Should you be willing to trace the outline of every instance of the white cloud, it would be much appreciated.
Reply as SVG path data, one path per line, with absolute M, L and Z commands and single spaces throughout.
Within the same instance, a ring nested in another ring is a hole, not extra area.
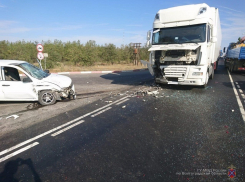
M 18 22 L 5 20 L 1 20 L 0 23 L 0 33 L 3 34 L 8 34 L 21 33 L 26 32 L 31 30 L 31 29 L 23 27 L 18 27 Z
M 78 41 L 79 39 L 81 43 L 84 44 L 88 41 L 91 40 L 97 41 L 96 42 L 96 44 L 101 45 L 109 44 L 110 43 L 115 45 L 118 47 L 119 47 L 124 44 L 124 45 L 128 45 L 130 43 L 143 43 L 140 45 L 144 45 L 146 41 L 145 40 L 145 36 L 139 35 L 130 36 L 124 37 L 110 36 L 103 35 L 105 36 L 65 36 L 67 37 L 61 36 L 43 36 L 35 37 L 27 36 L 29 37 L 13 36 L 6 36 L 0 35 L 0 40 L 7 40 L 11 42 L 19 41 L 22 40 L 29 41 L 33 42 L 36 41 L 40 42 L 49 40 L 52 41 L 56 40 L 60 40 L 63 42 L 74 41 Z
M 16 23 L 15 21 L 1 20 L 0 21 L 0 28 L 2 29 L 3 28 L 7 28 Z
M 18 27 L 20 28 L 13 28 L 7 29 L 3 29 L 1 30 L 0 28 L 0 33 L 4 34 L 8 34 L 21 33 L 31 31 L 31 29 L 23 27 Z
M 244 12 L 240 11 L 226 7 L 222 6 L 219 7 L 221 7 L 235 12 L 243 13 Z
M 132 27 L 142 27 L 142 25 L 137 24 L 139 25 L 136 24 L 134 25 L 127 25 L 125 26 Z
M 220 14 L 222 30 L 222 47 L 227 47 L 229 43 L 233 42 L 237 42 L 238 38 L 241 37 L 245 36 L 245 18 L 244 20 L 245 14 L 240 11 L 225 7 L 223 7 L 221 6 L 221 12 Z M 222 9 L 223 8 L 223 11 Z M 227 10 L 224 10 L 225 9 Z

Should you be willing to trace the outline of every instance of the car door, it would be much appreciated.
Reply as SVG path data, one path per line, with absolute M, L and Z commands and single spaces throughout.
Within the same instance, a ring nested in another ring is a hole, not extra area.
M 0 67 L 0 100 L 3 100 L 4 99 L 4 95 L 2 89 L 3 78 L 2 73 L 2 67 Z
M 19 74 L 21 71 L 16 68 L 10 67 L 3 67 L 2 71 L 3 73 L 3 79 L 1 82 L 1 88 L 3 95 L 3 100 L 19 100 L 23 101 L 28 100 L 37 100 L 37 96 L 36 91 L 34 87 L 33 81 L 25 74 L 16 76 L 20 79 L 9 80 L 7 77 L 6 69 L 11 68 L 11 70 L 15 70 L 14 72 Z

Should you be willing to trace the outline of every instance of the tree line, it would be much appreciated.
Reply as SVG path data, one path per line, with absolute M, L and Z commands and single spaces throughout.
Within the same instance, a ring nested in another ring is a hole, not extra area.
M 44 47 L 44 53 L 48 53 L 47 64 L 47 68 L 53 68 L 61 63 L 66 65 L 85 66 L 91 66 L 97 64 L 124 64 L 133 63 L 134 59 L 135 59 L 134 48 L 129 45 L 121 45 L 121 47 L 117 47 L 113 44 L 97 45 L 94 40 L 90 40 L 84 44 L 80 43 L 80 41 L 66 42 L 65 43 L 59 40 L 54 40 L 53 42 L 49 40 L 42 43 Z M 36 46 L 39 42 L 34 42 L 18 41 L 14 42 L 4 41 L 0 41 L 0 59 L 21 60 L 26 61 L 30 63 L 36 63 L 37 57 L 37 53 Z M 139 51 L 140 59 L 147 60 L 149 56 L 148 48 L 144 46 L 138 49 Z

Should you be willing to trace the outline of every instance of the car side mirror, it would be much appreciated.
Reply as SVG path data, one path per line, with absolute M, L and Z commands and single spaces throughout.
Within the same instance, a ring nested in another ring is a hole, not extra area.
M 44 70 L 44 72 L 49 73 L 50 73 L 49 70 Z
M 23 82 L 32 82 L 32 81 L 28 76 L 27 78 L 23 78 Z

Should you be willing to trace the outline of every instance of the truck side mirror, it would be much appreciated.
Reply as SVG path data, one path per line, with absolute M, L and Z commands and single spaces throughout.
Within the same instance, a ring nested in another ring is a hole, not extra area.
M 223 53 L 225 53 L 226 49 L 226 47 L 223 48 Z
M 151 31 L 148 31 L 147 34 L 147 40 L 148 42 L 151 38 Z
M 150 47 L 150 40 L 148 40 L 146 44 L 147 47 Z

